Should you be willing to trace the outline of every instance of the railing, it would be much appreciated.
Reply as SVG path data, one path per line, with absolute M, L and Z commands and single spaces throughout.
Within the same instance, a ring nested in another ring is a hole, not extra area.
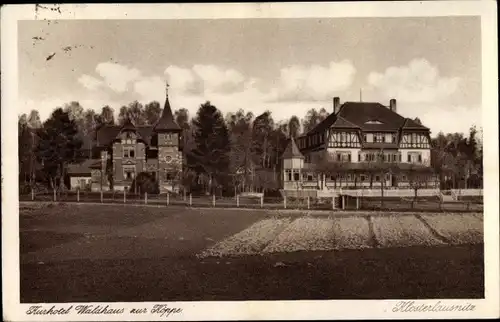
M 20 201 L 37 201 L 54 202 L 107 204 L 138 205 L 152 205 L 160 207 L 169 207 L 173 206 L 190 207 L 242 208 L 257 209 L 338 210 L 413 211 L 439 212 L 446 211 L 452 212 L 477 211 L 483 211 L 482 200 L 467 200 L 448 202 L 441 200 L 438 194 L 418 194 L 417 199 L 414 194 L 404 196 L 384 194 L 383 198 L 373 190 L 367 195 L 365 190 L 363 196 L 346 194 L 351 191 L 337 189 L 338 191 L 317 192 L 317 196 L 298 196 L 266 197 L 261 194 L 256 198 L 257 194 L 243 195 L 237 195 L 232 197 L 208 196 L 194 196 L 190 194 L 185 196 L 176 194 L 163 194 L 153 195 L 145 193 L 141 194 L 136 194 L 124 192 L 66 192 L 57 194 L 49 193 L 31 195 L 27 194 L 18 196 Z

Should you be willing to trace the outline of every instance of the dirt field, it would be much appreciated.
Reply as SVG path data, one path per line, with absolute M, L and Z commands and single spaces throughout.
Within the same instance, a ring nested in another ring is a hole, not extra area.
M 94 205 L 72 205 L 36 206 L 22 206 L 20 216 L 21 302 L 222 300 L 304 299 L 479 298 L 484 297 L 483 232 L 482 214 L 428 214 L 424 216 L 409 214 L 360 213 L 336 216 L 252 210 L 164 208 Z

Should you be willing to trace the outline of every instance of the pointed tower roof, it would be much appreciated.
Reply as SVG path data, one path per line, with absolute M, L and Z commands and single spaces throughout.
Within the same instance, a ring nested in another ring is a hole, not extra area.
M 181 129 L 177 123 L 175 122 L 169 101 L 168 92 L 168 88 L 169 86 L 167 82 L 166 87 L 166 98 L 163 110 L 160 118 L 155 125 L 154 124 L 153 130 L 157 132 L 162 131 L 180 131 Z
M 304 157 L 298 148 L 293 137 L 291 137 L 290 141 L 284 152 L 282 156 L 283 159 L 287 159 L 298 158 L 304 159 Z

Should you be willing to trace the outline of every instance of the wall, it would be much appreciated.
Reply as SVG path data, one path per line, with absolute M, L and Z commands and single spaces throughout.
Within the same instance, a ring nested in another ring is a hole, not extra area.
M 284 168 L 287 169 L 298 169 L 303 167 L 304 160 L 302 159 L 298 159 L 285 159 L 283 160 Z
M 351 162 L 353 163 L 357 163 L 358 161 L 358 155 L 361 150 L 362 149 L 356 148 L 328 148 L 327 150 L 329 154 L 333 155 L 332 156 L 337 153 L 346 152 L 350 152 L 351 154 Z
M 400 149 L 399 152 L 401 152 L 402 157 L 402 161 L 403 163 L 407 163 L 407 157 L 408 153 L 412 153 L 416 152 L 422 154 L 422 163 L 423 165 L 430 166 L 431 162 L 431 150 L 429 149 Z
M 91 184 L 92 180 L 92 177 L 88 176 L 71 176 L 70 179 L 70 190 L 76 190 L 77 188 L 84 189 L 87 187 L 81 185 L 80 182 L 81 181 L 85 181 L 85 185 L 90 184 Z

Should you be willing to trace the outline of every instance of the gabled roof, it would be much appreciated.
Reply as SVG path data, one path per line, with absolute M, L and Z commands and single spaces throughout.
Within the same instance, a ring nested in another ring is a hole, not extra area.
M 67 170 L 68 175 L 73 176 L 90 176 L 91 174 L 91 169 L 95 168 L 100 169 L 101 167 L 101 162 L 100 160 L 92 159 L 87 159 L 80 163 L 76 164 L 69 164 Z
M 167 94 L 164 107 L 160 118 L 154 126 L 153 129 L 155 132 L 168 131 L 180 131 L 181 129 L 177 123 L 175 122 L 169 101 L 168 94 Z
M 375 131 L 377 130 L 384 131 L 398 130 L 404 123 L 404 118 L 395 112 L 390 110 L 389 108 L 379 103 L 367 102 L 345 102 L 342 106 L 338 114 L 342 117 L 359 126 L 364 130 Z M 376 120 L 380 123 L 372 123 L 373 120 Z
M 304 159 L 304 157 L 298 148 L 293 137 L 292 137 L 289 142 L 282 156 L 283 159 L 287 159 L 298 158 Z
M 365 131 L 396 131 L 402 128 L 429 130 L 425 126 L 421 125 L 410 119 L 405 118 L 393 111 L 388 107 L 376 102 L 345 102 L 340 108 L 338 114 L 330 114 L 326 119 L 311 130 L 307 134 L 322 132 L 331 127 L 347 128 L 360 128 Z
M 418 123 L 411 119 L 407 118 L 406 118 L 402 128 L 405 129 L 414 129 L 427 130 L 430 129 Z
M 96 135 L 97 142 L 97 146 L 107 146 L 111 144 L 117 137 L 122 130 L 122 126 L 110 125 L 104 125 L 97 130 L 97 137 Z M 152 126 L 136 126 L 136 132 L 139 136 L 146 144 L 150 145 L 150 142 L 153 129 Z
M 347 120 L 343 117 L 341 116 L 337 116 L 336 121 L 333 123 L 332 127 L 337 128 L 359 128 L 359 126 Z
M 136 128 L 132 121 L 130 117 L 127 116 L 120 130 L 123 131 L 136 131 Z

